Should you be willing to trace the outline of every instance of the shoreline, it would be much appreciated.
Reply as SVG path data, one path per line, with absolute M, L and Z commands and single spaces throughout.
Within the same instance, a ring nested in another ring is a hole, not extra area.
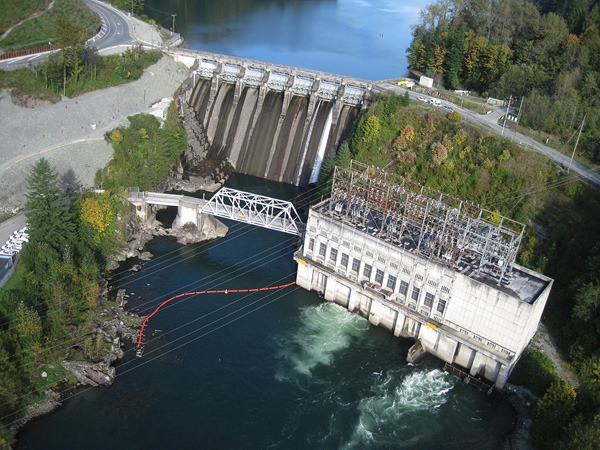
M 154 221 L 149 224 L 143 224 L 134 212 L 131 216 L 123 219 L 122 226 L 130 232 L 118 253 L 108 264 L 107 272 L 103 277 L 103 289 L 100 300 L 104 307 L 99 314 L 105 318 L 96 328 L 97 332 L 112 341 L 111 349 L 100 357 L 101 363 L 82 360 L 63 360 L 61 366 L 78 381 L 70 384 L 66 378 L 44 392 L 45 399 L 27 406 L 25 414 L 14 422 L 9 431 L 13 440 L 18 440 L 18 433 L 30 422 L 53 412 L 80 389 L 112 386 L 118 374 L 114 363 L 120 363 L 129 349 L 125 350 L 128 340 L 135 347 L 140 326 L 144 317 L 126 309 L 128 295 L 125 288 L 117 288 L 114 300 L 109 299 L 109 293 L 115 290 L 110 284 L 114 271 L 134 262 L 128 270 L 136 273 L 142 269 L 140 262 L 151 260 L 153 255 L 145 249 L 146 244 L 156 237 L 165 236 L 174 236 L 183 245 L 211 240 L 224 236 L 228 228 L 218 220 L 213 230 L 213 234 L 205 234 L 200 230 L 183 227 L 179 229 L 165 229 L 160 222 Z M 65 398 L 67 392 L 72 394 Z M 128 357 L 134 357 L 134 353 Z

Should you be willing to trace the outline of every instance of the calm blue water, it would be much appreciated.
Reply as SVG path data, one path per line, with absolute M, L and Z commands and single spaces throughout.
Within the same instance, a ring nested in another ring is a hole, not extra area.
M 181 33 L 191 49 L 215 52 L 375 80 L 408 75 L 405 52 L 411 41 L 410 26 L 418 21 L 419 11 L 431 0 L 214 0 L 146 0 L 146 13 L 170 30 L 172 26 L 172 14 L 176 14 L 175 31 Z
M 411 342 L 394 338 L 389 332 L 370 326 L 367 321 L 319 298 L 315 293 L 293 287 L 281 291 L 248 295 L 236 294 L 189 297 L 163 309 L 149 324 L 145 357 L 136 359 L 129 347 L 115 384 L 110 389 L 91 389 L 77 393 L 53 414 L 27 426 L 19 436 L 18 448 L 160 449 L 167 448 L 380 449 L 397 448 L 480 449 L 497 448 L 509 428 L 512 415 L 507 405 L 497 395 L 487 396 L 440 371 L 441 363 L 433 358 L 413 367 L 403 361 Z M 167 238 L 154 239 L 147 247 L 156 257 L 134 275 L 125 266 L 113 282 L 130 293 L 128 307 L 145 315 L 172 294 L 191 290 L 256 287 L 284 283 L 295 279 L 295 265 L 292 258 L 295 238 L 279 233 L 232 222 L 226 239 L 184 247 Z M 231 185 L 266 195 L 289 198 L 295 191 L 290 187 L 253 178 L 236 176 Z

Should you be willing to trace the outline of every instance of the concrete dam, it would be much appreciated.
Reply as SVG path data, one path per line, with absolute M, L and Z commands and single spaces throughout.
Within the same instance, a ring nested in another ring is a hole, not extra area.
M 348 134 L 361 108 L 367 106 L 371 93 L 371 86 L 368 81 L 315 71 L 216 54 L 193 51 L 178 51 L 178 59 L 192 68 L 192 76 L 184 95 L 188 107 L 193 113 L 185 120 L 193 120 L 205 136 L 208 146 L 205 157 L 214 160 L 228 160 L 237 172 L 295 185 L 305 185 L 316 180 L 324 157 L 335 148 Z

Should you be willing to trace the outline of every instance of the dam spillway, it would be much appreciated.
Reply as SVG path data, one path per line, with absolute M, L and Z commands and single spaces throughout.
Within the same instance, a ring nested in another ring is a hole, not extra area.
M 192 118 L 205 134 L 207 143 L 206 158 L 217 160 L 227 159 L 237 172 L 295 185 L 304 185 L 315 180 L 322 161 L 348 135 L 360 109 L 367 105 L 372 92 L 369 81 L 305 69 L 210 53 L 186 50 L 178 52 L 178 58 L 192 68 L 192 74 L 184 94 L 187 106 L 192 110 Z

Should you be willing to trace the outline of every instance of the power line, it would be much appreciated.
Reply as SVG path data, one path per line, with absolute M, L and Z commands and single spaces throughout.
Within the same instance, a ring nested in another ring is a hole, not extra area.
M 189 259 L 190 258 L 186 258 L 182 260 L 180 258 L 180 248 L 170 253 L 179 253 L 175 257 L 170 259 L 176 259 L 178 260 L 174 263 L 158 269 L 150 273 L 145 274 L 145 276 L 151 276 L 174 265 Z M 559 180 L 549 183 L 547 182 L 545 186 L 541 185 L 542 189 L 548 188 L 552 188 L 553 183 L 555 187 L 570 183 L 578 178 L 576 176 L 572 176 L 572 179 L 568 179 Z M 310 194 L 305 202 L 307 204 L 311 202 L 313 198 L 318 198 L 319 196 L 318 188 L 314 188 L 301 194 L 295 197 L 297 198 L 305 196 L 308 191 Z M 521 198 L 534 193 L 539 191 L 532 191 L 530 190 L 522 195 Z M 244 228 L 254 229 L 254 227 L 245 224 Z M 192 253 L 192 250 L 196 250 L 198 248 L 190 248 L 188 253 Z M 227 241 L 224 241 L 216 246 L 223 245 Z M 156 299 L 151 299 L 150 301 L 143 303 L 147 304 Z M 192 321 L 182 326 L 186 326 L 193 322 Z M 273 249 L 269 249 L 265 251 L 270 251 Z M 135 280 L 139 281 L 140 277 Z M 281 245 L 289 245 L 284 243 Z M 191 257 L 195 256 L 195 254 L 190 256 Z M 240 235 L 235 238 L 241 237 Z M 206 244 L 204 241 L 202 244 Z M 164 255 L 160 257 L 161 259 Z M 129 276 L 134 276 L 133 274 Z M 168 262 L 168 260 L 164 262 Z M 246 234 L 248 233 L 243 233 Z M 122 273 L 125 271 L 121 272 Z
M 169 15 L 169 16 L 173 15 L 172 13 L 164 11 L 161 10 L 150 6 L 146 3 L 144 5 L 144 9 L 149 9 L 151 10 L 162 14 Z
M 145 4 L 144 7 L 156 12 L 163 14 L 168 15 L 172 17 L 172 33 L 176 32 L 175 31 L 175 19 L 177 15 L 178 14 L 175 14 L 160 10 Z
M 255 265 L 253 269 L 239 269 L 232 272 L 228 269 L 223 269 L 216 273 L 208 277 L 207 279 L 214 278 L 213 283 L 220 280 L 225 280 L 229 282 L 250 273 L 258 268 L 272 264 L 276 259 L 288 256 L 283 254 L 273 258 L 272 253 L 273 248 L 269 248 L 264 250 L 265 255 L 257 260 L 255 254 L 246 259 L 256 262 L 262 262 L 260 265 Z M 201 317 L 192 320 L 173 330 L 174 331 L 195 321 L 212 314 L 241 301 L 248 296 L 244 296 L 243 298 L 229 303 L 224 306 Z M 284 248 L 286 247 L 292 239 L 291 237 L 277 246 Z M 171 294 L 166 294 L 149 300 L 144 304 L 147 304 L 154 301 Z M 29 393 L 41 392 L 52 385 L 49 385 Z M 197 285 L 198 281 L 195 281 L 183 287 L 188 287 L 193 285 Z M 20 366 L 24 368 L 34 363 L 32 363 Z M 279 279 L 279 281 L 284 280 L 289 276 Z M 71 347 L 73 345 L 69 344 L 64 349 Z M 236 276 L 232 277 L 236 272 L 240 272 Z M 132 351 L 134 350 L 131 349 L 124 352 Z M 169 335 L 170 332 L 164 333 Z M 168 309 L 171 305 L 164 309 Z M 173 293 L 177 291 L 172 291 Z M 151 340 L 146 342 L 151 342 Z
M 211 329 L 200 335 L 190 339 L 177 346 L 166 351 L 152 358 L 146 359 L 137 365 L 125 370 L 121 370 L 115 375 L 115 379 L 143 366 L 165 355 L 181 348 L 224 327 L 265 307 L 284 297 L 284 295 L 280 295 L 267 302 L 262 301 L 262 304 L 222 324 Z M 211 322 L 188 333 L 183 336 L 176 339 L 171 342 L 177 342 L 202 330 L 226 318 L 263 300 L 260 299 L 242 307 L 237 310 Z M 9 417 L 13 416 L 28 409 L 25 407 L 6 415 L 0 419 L 3 421 Z M 78 391 L 69 398 L 81 395 L 86 392 L 96 387 L 91 386 Z M 133 359 L 120 365 L 120 369 L 125 366 L 133 363 L 137 359 Z M 73 392 L 78 386 L 74 386 L 62 392 L 64 393 Z M 153 353 L 170 344 L 166 344 L 153 350 L 149 353 Z M 7 424 L 10 426 L 18 422 L 21 419 L 17 419 Z M 293 292 L 300 288 L 295 288 Z
M 152 276 L 175 265 L 183 262 L 197 255 L 193 250 L 204 245 L 209 245 L 209 241 L 203 241 L 200 246 L 188 249 L 187 246 L 185 252 L 192 255 L 182 259 L 179 248 L 166 255 L 175 254 L 174 258 L 169 258 L 166 262 L 176 258 L 176 262 L 150 272 L 146 272 L 142 277 L 137 277 L 134 281 L 139 282 L 141 279 Z M 268 248 L 257 254 L 253 255 L 240 262 L 252 261 L 256 263 L 262 260 L 268 259 L 272 262 L 272 254 L 273 250 L 279 247 L 282 249 L 293 243 L 295 237 L 290 237 L 273 248 Z M 46 349 L 56 351 L 65 350 L 81 340 L 83 338 L 77 338 L 65 340 Z M 305 197 L 307 193 L 311 193 L 304 204 L 308 204 L 315 195 L 318 196 L 318 186 L 292 197 L 292 200 Z M 239 239 L 256 228 L 248 224 L 244 224 L 239 228 L 247 230 L 242 234 L 235 236 L 234 239 Z M 221 272 L 226 272 L 224 276 L 231 280 L 231 274 L 237 272 L 229 269 L 222 269 L 222 270 L 208 277 L 217 277 Z M 227 240 L 223 240 L 212 246 L 213 249 L 232 242 L 232 238 Z M 148 300 L 140 306 L 148 305 L 161 297 Z M 187 288 L 193 285 L 197 285 L 197 281 L 182 287 Z M 265 256 L 257 260 L 257 256 L 265 253 Z M 250 272 L 247 270 L 241 273 L 238 277 Z M 164 295 L 165 297 L 177 291 L 173 291 Z M 11 360 L 15 360 L 16 356 L 11 354 Z M 121 287 L 129 285 L 129 283 L 122 283 Z M 126 278 L 135 276 L 135 274 L 130 274 Z M 112 287 L 108 292 L 115 291 Z M 163 257 L 162 256 L 152 261 L 153 262 Z M 45 312 L 46 308 L 38 312 Z M 218 277 L 218 281 L 224 277 Z M 121 270 L 120 274 L 126 272 Z M 256 267 L 263 267 L 261 265 Z
M 178 248 L 168 253 L 157 258 L 153 258 L 151 262 L 155 263 L 160 260 L 161 265 L 163 262 L 176 261 L 166 266 L 150 272 L 146 272 L 140 276 L 139 274 L 131 273 L 120 279 L 121 288 L 129 285 L 129 282 L 123 282 L 129 279 L 135 277 L 135 281 L 149 277 L 163 270 L 173 266 L 190 258 L 196 255 L 196 250 L 209 245 L 214 249 L 231 242 L 231 238 L 225 240 L 221 240 L 216 243 L 209 241 L 202 241 L 196 245 L 192 244 L 184 247 L 184 249 Z M 309 204 L 313 199 L 318 198 L 318 187 L 314 187 L 302 193 L 292 197 L 291 202 L 298 198 L 302 199 L 308 193 L 310 193 L 309 197 L 297 207 L 301 208 Z M 238 237 L 238 239 L 257 228 L 249 224 L 244 224 L 241 228 L 247 230 Z M 110 273 L 111 278 L 119 276 L 127 272 L 131 272 L 127 268 L 117 272 Z M 186 255 L 192 255 L 185 259 L 181 259 L 182 250 Z M 7 318 L 0 326 L 7 326 L 10 322 Z M 41 308 L 36 312 L 41 313 L 45 312 L 49 308 Z M 113 292 L 116 288 L 109 288 L 108 293 Z

